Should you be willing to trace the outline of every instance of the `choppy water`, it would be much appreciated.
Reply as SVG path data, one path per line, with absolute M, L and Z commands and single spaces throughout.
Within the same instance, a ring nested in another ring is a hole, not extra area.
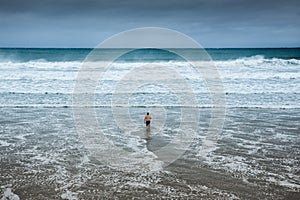
M 131 152 L 141 152 L 143 169 L 137 170 L 115 168 L 95 158 L 84 146 L 77 133 L 73 116 L 72 97 L 76 76 L 89 49 L 1 49 L 0 54 L 0 153 L 0 182 L 1 190 L 0 197 L 28 199 L 69 199 L 140 198 L 243 199 L 299 199 L 300 185 L 300 125 L 300 70 L 299 49 L 212 49 L 208 51 L 214 60 L 224 84 L 224 90 L 227 109 L 224 127 L 216 145 L 204 158 L 198 154 L 208 129 L 211 115 L 211 100 L 204 80 L 198 78 L 185 62 L 169 55 L 153 50 L 138 52 L 139 55 L 121 62 L 116 62 L 100 83 L 95 96 L 95 109 L 101 126 L 107 138 Z M 200 117 L 199 130 L 188 150 L 181 158 L 165 168 L 153 152 L 169 143 L 180 128 L 180 106 L 177 102 L 176 95 L 167 91 L 158 85 L 140 87 L 129 99 L 131 119 L 138 125 L 129 133 L 123 134 L 116 125 L 111 108 L 111 100 L 121 75 L 127 70 L 144 65 L 146 61 L 176 68 L 182 73 L 195 92 L 199 107 Z M 143 130 L 143 114 L 150 110 L 153 120 L 150 134 Z M 168 117 L 164 118 L 155 110 L 164 105 L 164 112 Z M 140 57 L 145 54 L 153 56 Z

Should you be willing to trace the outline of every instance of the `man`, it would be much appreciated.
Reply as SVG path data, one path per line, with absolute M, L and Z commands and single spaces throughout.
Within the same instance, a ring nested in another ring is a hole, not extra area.
M 147 114 L 144 119 L 144 123 L 145 122 L 147 127 L 151 126 L 150 125 L 151 119 L 151 115 L 150 117 L 149 112 L 147 112 Z

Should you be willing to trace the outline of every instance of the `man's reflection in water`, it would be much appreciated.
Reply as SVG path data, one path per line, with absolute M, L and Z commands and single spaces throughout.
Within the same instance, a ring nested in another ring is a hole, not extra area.
M 151 135 L 150 126 L 147 126 L 146 129 L 145 133 L 146 139 L 147 141 L 151 139 Z

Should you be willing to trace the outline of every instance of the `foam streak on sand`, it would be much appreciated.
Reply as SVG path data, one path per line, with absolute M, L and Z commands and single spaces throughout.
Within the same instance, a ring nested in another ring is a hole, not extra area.
M 20 200 L 19 196 L 13 193 L 11 188 L 8 187 L 11 185 L 6 185 L 8 186 L 1 186 L 1 189 L 5 192 L 3 192 L 1 200 Z

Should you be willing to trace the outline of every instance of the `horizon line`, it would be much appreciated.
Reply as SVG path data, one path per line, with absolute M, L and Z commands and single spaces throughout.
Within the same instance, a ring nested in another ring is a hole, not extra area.
M 282 47 L 284 46 L 279 46 L 277 47 L 203 47 L 203 49 L 296 49 L 300 48 L 300 46 L 290 46 Z M 24 47 L 26 46 L 20 47 L 16 47 L 0 46 L 0 49 L 96 49 L 96 47 Z M 102 49 L 119 49 L 117 48 L 99 48 Z M 193 49 L 191 48 L 182 48 L 185 49 Z M 126 48 L 118 48 L 121 49 L 128 49 Z M 173 49 L 171 48 L 166 48 L 169 49 Z M 130 49 L 132 48 L 127 48 Z M 147 48 L 146 46 L 145 48 Z

